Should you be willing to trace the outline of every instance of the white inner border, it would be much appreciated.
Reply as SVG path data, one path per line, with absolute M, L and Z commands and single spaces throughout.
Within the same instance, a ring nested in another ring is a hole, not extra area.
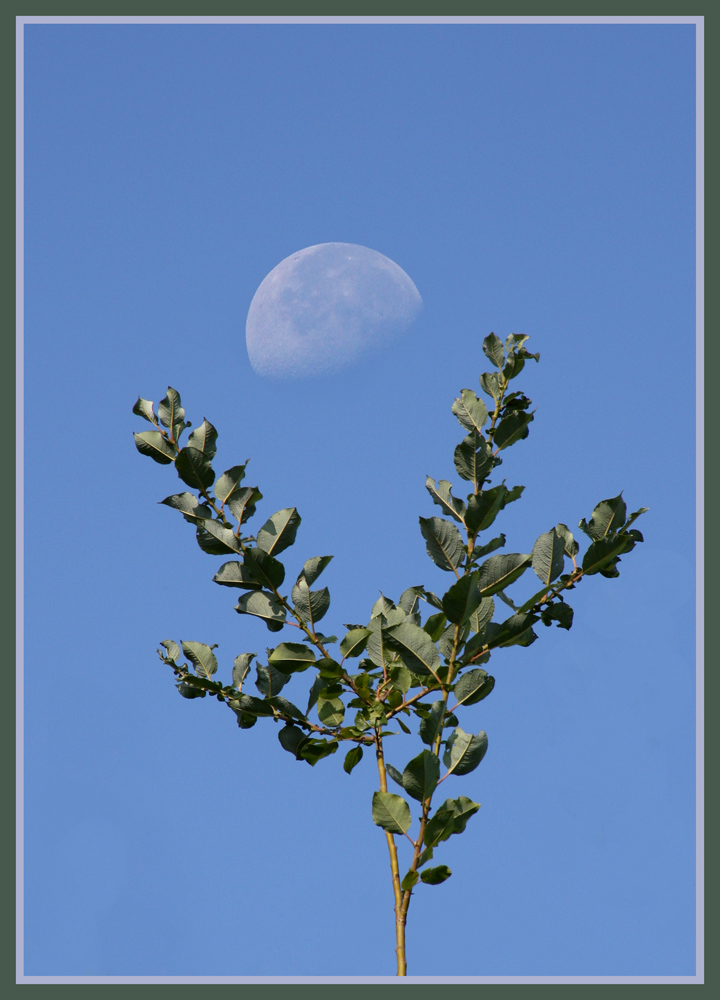
M 16 706 L 16 836 L 16 984 L 109 983 L 148 984 L 399 983 L 397 977 L 170 977 L 24 976 L 24 969 L 23 786 L 24 711 L 23 666 L 24 636 L 24 578 L 23 547 L 24 339 L 24 24 L 475 24 L 695 24 L 696 33 L 696 632 L 696 975 L 683 977 L 579 977 L 405 977 L 401 983 L 440 983 L 459 984 L 480 983 L 568 984 L 572 983 L 643 984 L 704 983 L 704 547 L 704 16 L 415 16 L 22 16 L 16 17 L 16 255 L 17 360 L 16 365 L 16 596 L 17 687 Z

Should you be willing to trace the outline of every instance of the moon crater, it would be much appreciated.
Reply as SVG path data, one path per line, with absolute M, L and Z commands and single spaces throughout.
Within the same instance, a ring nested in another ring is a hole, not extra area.
M 246 344 L 251 365 L 258 375 L 279 378 L 293 378 L 330 373 L 346 367 L 363 355 L 391 341 L 410 327 L 422 308 L 422 299 L 412 280 L 397 264 L 379 252 L 356 244 L 324 243 L 298 251 L 280 262 L 261 283 L 251 302 L 246 324 Z

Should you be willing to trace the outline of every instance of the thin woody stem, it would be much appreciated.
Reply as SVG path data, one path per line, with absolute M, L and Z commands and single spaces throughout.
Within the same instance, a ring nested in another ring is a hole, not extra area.
M 407 965 L 405 947 L 405 930 L 407 906 L 403 912 L 403 894 L 401 888 L 397 849 L 393 834 L 386 831 L 386 838 L 389 850 L 395 905 L 397 976 L 407 976 Z M 387 780 L 385 767 L 381 733 L 379 726 L 375 731 L 376 752 L 381 792 L 387 792 Z

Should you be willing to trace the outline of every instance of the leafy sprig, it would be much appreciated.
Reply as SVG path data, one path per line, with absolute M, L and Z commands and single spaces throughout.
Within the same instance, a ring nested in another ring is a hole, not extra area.
M 526 394 L 508 389 L 529 360 L 540 361 L 524 347 L 528 337 L 511 333 L 504 344 L 492 333 L 483 341 L 483 350 L 495 369 L 479 376 L 487 403 L 466 387 L 451 407 L 465 435 L 454 451 L 455 471 L 471 488 L 464 500 L 454 494 L 450 481 L 426 478 L 427 491 L 443 516 L 420 517 L 419 522 L 430 560 L 451 579 L 442 597 L 420 585 L 408 587 L 395 602 L 381 594 L 365 624 L 348 624 L 341 640 L 318 629 L 330 607 L 330 589 L 315 585 L 333 557 L 325 554 L 307 559 L 289 590 L 281 554 L 294 544 L 302 520 L 295 507 L 275 511 L 253 535 L 246 532 L 263 496 L 258 487 L 243 485 L 247 464 L 231 466 L 216 479 L 213 463 L 218 433 L 206 418 L 181 445 L 182 435 L 189 427 L 178 391 L 169 387 L 156 412 L 152 402 L 139 397 L 132 411 L 154 427 L 134 435 L 138 451 L 163 465 L 173 464 L 180 479 L 190 489 L 161 500 L 194 527 L 198 544 L 205 553 L 226 558 L 213 577 L 214 583 L 241 591 L 234 611 L 261 619 L 272 634 L 293 627 L 300 641 L 284 641 L 268 650 L 265 664 L 253 652 L 236 655 L 230 685 L 214 680 L 218 667 L 214 646 L 195 641 L 164 640 L 158 654 L 173 670 L 180 695 L 189 699 L 213 696 L 232 710 L 241 729 L 251 729 L 261 717 L 280 723 L 279 743 L 292 756 L 313 766 L 349 742 L 343 766 L 348 774 L 361 762 L 365 748 L 374 748 L 380 783 L 372 802 L 372 820 L 384 830 L 390 855 L 395 907 L 398 975 L 406 975 L 405 928 L 410 900 L 418 884 L 439 885 L 453 874 L 446 865 L 426 868 L 439 844 L 462 831 L 481 805 L 461 794 L 433 808 L 434 795 L 443 781 L 473 773 L 487 753 L 488 734 L 463 731 L 456 713 L 485 699 L 495 688 L 495 678 L 483 669 L 497 649 L 533 644 L 537 622 L 570 630 L 574 613 L 565 596 L 587 576 L 617 577 L 619 560 L 644 538 L 632 525 L 647 507 L 628 515 L 622 495 L 600 501 L 579 527 L 591 541 L 579 562 L 579 543 L 562 522 L 539 535 L 530 553 L 505 552 L 506 536 L 484 537 L 506 506 L 522 498 L 523 486 L 491 485 L 505 450 L 527 438 L 535 413 Z M 385 760 L 386 737 L 412 733 L 411 722 L 424 748 L 400 770 Z M 310 671 L 313 678 L 304 712 L 280 693 L 295 675 Z M 543 585 L 523 601 L 506 593 L 531 569 Z M 401 876 L 396 836 L 410 841 L 410 864 Z M 256 696 L 243 690 L 254 660 Z M 418 824 L 414 834 L 409 798 L 420 804 Z M 496 599 L 513 613 L 496 621 Z M 403 795 L 388 791 L 388 777 L 402 789 Z

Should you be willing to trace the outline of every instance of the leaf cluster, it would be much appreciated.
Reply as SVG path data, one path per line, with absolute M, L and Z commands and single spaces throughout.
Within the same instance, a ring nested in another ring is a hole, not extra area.
M 488 734 L 465 732 L 456 714 L 491 695 L 496 679 L 484 669 L 494 652 L 509 646 L 529 647 L 537 638 L 536 624 L 570 629 L 574 613 L 565 596 L 587 576 L 617 577 L 620 558 L 644 539 L 632 525 L 646 507 L 628 515 L 622 495 L 601 501 L 579 526 L 590 542 L 584 554 L 566 524 L 559 523 L 539 535 L 530 553 L 505 552 L 506 535 L 486 536 L 505 507 L 521 498 L 524 487 L 494 481 L 506 450 L 527 438 L 535 412 L 527 395 L 509 387 L 528 361 L 540 358 L 525 349 L 526 335 L 511 334 L 504 342 L 491 333 L 482 346 L 494 369 L 479 376 L 484 399 L 465 388 L 451 406 L 464 434 L 453 454 L 456 473 L 470 488 L 464 499 L 455 495 L 450 481 L 426 478 L 426 489 L 442 516 L 419 517 L 420 531 L 433 565 L 451 579 L 439 595 L 422 585 L 408 586 L 396 602 L 381 593 L 366 621 L 346 624 L 342 638 L 318 630 L 331 605 L 329 588 L 317 583 L 333 557 L 327 555 L 308 558 L 290 586 L 280 555 L 294 545 L 301 519 L 295 507 L 275 511 L 252 535 L 250 523 L 263 496 L 258 487 L 243 485 L 247 463 L 230 467 L 217 478 L 211 464 L 216 454 L 217 430 L 206 420 L 180 445 L 187 424 L 179 393 L 171 387 L 155 412 L 153 402 L 139 398 L 133 410 L 154 428 L 134 435 L 138 451 L 163 465 L 173 464 L 180 479 L 189 489 L 159 501 L 182 514 L 203 552 L 226 559 L 213 575 L 214 583 L 240 591 L 234 611 L 261 619 L 272 634 L 294 628 L 294 638 L 267 649 L 262 663 L 255 652 L 235 656 L 230 685 L 217 681 L 214 647 L 199 642 L 164 640 L 159 655 L 173 670 L 180 695 L 189 699 L 214 696 L 234 711 L 240 729 L 252 728 L 260 717 L 275 720 L 282 749 L 312 766 L 349 742 L 343 767 L 350 774 L 369 747 L 375 750 L 381 783 L 372 803 L 372 819 L 391 838 L 402 835 L 412 842 L 412 861 L 401 883 L 405 908 L 416 883 L 439 884 L 452 874 L 446 866 L 422 870 L 439 844 L 463 830 L 480 805 L 463 795 L 447 799 L 433 811 L 433 797 L 441 782 L 473 773 L 488 752 Z M 414 732 L 425 747 L 400 770 L 385 760 L 385 738 Z M 311 675 L 306 709 L 302 710 L 280 694 L 295 674 Z M 540 582 L 529 596 L 514 599 L 508 591 L 530 570 Z M 411 837 L 412 817 L 407 797 L 420 804 L 419 830 Z M 254 660 L 256 695 L 243 690 Z M 401 788 L 403 795 L 387 791 L 387 777 Z

